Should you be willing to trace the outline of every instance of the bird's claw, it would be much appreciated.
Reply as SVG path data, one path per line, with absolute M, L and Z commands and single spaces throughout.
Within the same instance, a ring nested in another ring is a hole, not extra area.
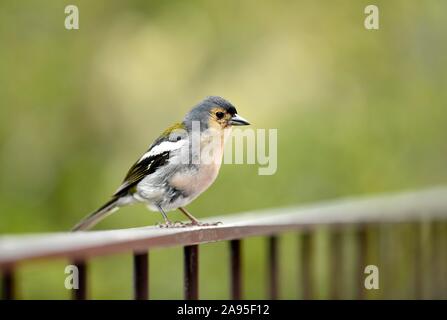
M 209 222 L 211 223 L 198 221 L 186 222 L 177 221 L 173 222 L 169 221 L 168 222 L 162 223 L 158 223 L 157 226 L 161 228 L 181 228 L 199 226 L 216 226 L 220 224 L 222 224 L 222 222 Z
M 191 226 L 216 226 L 220 224 L 222 224 L 222 222 L 218 221 L 220 222 L 206 222 L 194 221 L 189 223 L 186 225 Z
M 172 221 L 168 221 L 164 223 L 158 223 L 157 226 L 161 228 L 182 228 L 190 226 L 190 224 L 179 221 L 171 222 Z
M 167 222 L 161 223 L 157 223 L 157 226 L 160 228 L 174 228 L 179 227 L 179 226 L 177 222 L 165 221 Z

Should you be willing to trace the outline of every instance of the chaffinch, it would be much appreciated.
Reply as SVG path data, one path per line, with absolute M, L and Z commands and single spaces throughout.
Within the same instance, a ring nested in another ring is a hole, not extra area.
M 231 103 L 220 97 L 212 96 L 205 99 L 197 105 L 187 114 L 182 122 L 173 125 L 163 132 L 160 137 L 151 144 L 149 148 L 129 170 L 121 185 L 109 201 L 78 223 L 72 230 L 76 231 L 89 229 L 101 220 L 121 207 L 141 202 L 146 204 L 150 210 L 161 212 L 165 222 L 160 227 L 171 227 L 193 225 L 215 225 L 200 222 L 186 210 L 185 206 L 192 202 L 214 182 L 220 169 L 225 141 L 230 133 L 232 126 L 249 125 L 248 121 L 238 115 L 236 109 Z M 179 209 L 192 222 L 188 223 L 171 222 L 165 212 Z

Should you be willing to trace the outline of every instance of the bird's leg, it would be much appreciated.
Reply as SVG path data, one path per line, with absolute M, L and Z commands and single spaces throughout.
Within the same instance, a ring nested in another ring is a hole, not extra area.
M 220 224 L 221 224 L 221 222 L 211 223 L 207 223 L 201 222 L 197 219 L 183 207 L 181 207 L 177 208 L 191 220 L 191 221 L 190 225 L 197 226 L 214 226 Z
M 167 215 L 161 207 L 157 205 L 158 210 L 159 210 L 162 215 L 165 222 L 163 223 L 158 223 L 157 225 L 161 228 L 168 228 L 174 226 L 174 224 L 168 219 Z
M 192 221 L 190 222 L 195 225 L 199 225 L 200 223 L 201 222 L 197 219 L 184 208 L 182 207 L 177 208 Z

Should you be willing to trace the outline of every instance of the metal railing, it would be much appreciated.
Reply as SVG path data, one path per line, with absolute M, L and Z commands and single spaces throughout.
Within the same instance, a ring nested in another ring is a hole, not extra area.
M 149 299 L 148 253 L 151 249 L 176 246 L 184 246 L 184 299 L 199 299 L 198 261 L 199 245 L 219 241 L 229 241 L 230 259 L 229 269 L 230 275 L 230 298 L 235 299 L 243 299 L 242 290 L 243 285 L 241 239 L 253 236 L 268 236 L 268 299 L 277 299 L 279 294 L 279 263 L 278 238 L 281 233 L 300 230 L 300 242 L 301 284 L 304 298 L 313 298 L 310 257 L 312 249 L 312 231 L 321 226 L 326 226 L 331 233 L 330 249 L 333 274 L 339 274 L 344 262 L 341 256 L 341 234 L 346 226 L 353 227 L 356 231 L 357 254 L 356 297 L 360 299 L 366 297 L 363 282 L 368 250 L 368 231 L 379 225 L 394 225 L 404 223 L 410 223 L 416 226 L 414 236 L 415 243 L 414 260 L 416 269 L 422 254 L 425 249 L 420 243 L 419 225 L 423 222 L 431 222 L 436 226 L 431 234 L 437 239 L 437 245 L 431 251 L 436 258 L 433 266 L 438 272 L 446 273 L 445 237 L 440 239 L 447 217 L 447 188 L 437 188 L 428 190 L 370 197 L 337 200 L 306 206 L 267 210 L 256 212 L 212 218 L 213 221 L 220 220 L 222 224 L 210 227 L 195 227 L 162 229 L 155 226 L 107 231 L 94 231 L 71 233 L 60 233 L 0 236 L 0 269 L 3 278 L 2 285 L 3 299 L 14 299 L 16 295 L 16 270 L 22 263 L 40 259 L 67 259 L 77 266 L 79 271 L 79 289 L 73 291 L 73 299 L 87 299 L 88 275 L 88 260 L 98 256 L 132 251 L 134 255 L 134 299 Z M 435 279 L 432 297 L 447 298 L 446 284 L 447 280 L 445 276 L 442 281 Z M 422 284 L 421 270 L 416 270 L 414 280 L 416 289 L 414 298 L 420 298 Z M 331 287 L 331 298 L 340 298 L 340 287 L 337 277 Z

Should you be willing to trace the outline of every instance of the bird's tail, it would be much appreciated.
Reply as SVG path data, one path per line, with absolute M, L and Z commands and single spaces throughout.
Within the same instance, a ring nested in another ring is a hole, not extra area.
M 73 227 L 71 231 L 79 231 L 88 229 L 92 227 L 96 224 L 101 220 L 112 213 L 113 213 L 114 209 L 118 209 L 118 204 L 120 197 L 114 197 L 98 209 L 83 219 L 77 224 Z

